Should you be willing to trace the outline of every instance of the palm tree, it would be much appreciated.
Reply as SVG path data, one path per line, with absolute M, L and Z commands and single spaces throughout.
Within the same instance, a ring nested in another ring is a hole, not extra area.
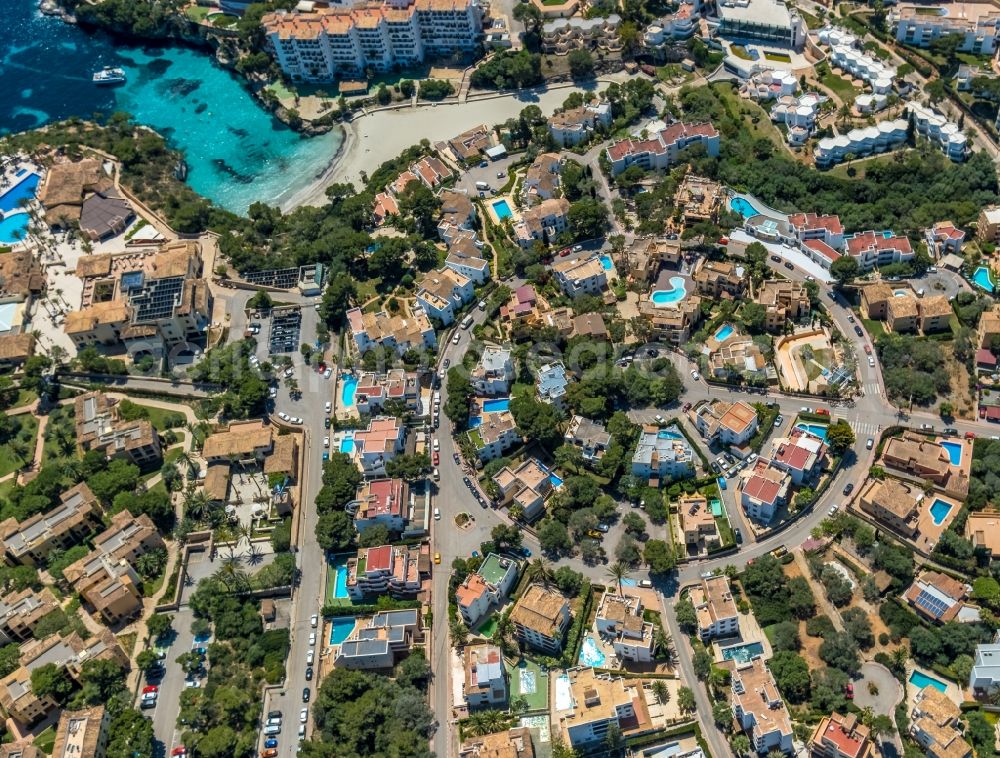
M 501 711 L 495 710 L 478 711 L 471 714 L 466 725 L 466 730 L 473 736 L 481 736 L 498 732 L 506 729 L 509 723 L 509 717 Z
M 539 582 L 547 589 L 555 578 L 547 560 L 542 557 L 538 557 L 529 564 L 528 573 L 532 581 Z
M 210 503 L 208 497 L 203 490 L 198 490 L 191 493 L 185 497 L 185 504 L 184 515 L 200 522 L 205 519 L 210 509 Z
M 663 680 L 655 680 L 652 685 L 652 690 L 659 704 L 665 704 L 669 702 L 671 695 L 669 688 Z
M 736 755 L 745 755 L 749 753 L 751 749 L 751 744 L 749 739 L 745 734 L 739 733 L 732 736 L 729 741 L 731 748 Z
M 893 667 L 903 671 L 910 656 L 908 648 L 901 646 L 892 651 L 891 656 Z
M 607 570 L 606 575 L 617 583 L 619 596 L 623 594 L 622 584 L 624 579 L 628 578 L 630 574 L 630 570 L 627 564 L 619 560 L 611 564 Z

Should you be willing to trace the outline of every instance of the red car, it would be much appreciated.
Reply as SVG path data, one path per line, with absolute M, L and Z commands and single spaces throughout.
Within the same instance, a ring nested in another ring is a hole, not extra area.
M 819 408 L 817 409 L 816 410 L 816 414 L 819 415 L 824 415 L 829 416 L 831 412 L 827 409 Z
M 965 438 L 968 440 L 974 440 L 976 436 L 974 432 L 969 431 L 965 433 Z
M 278 753 L 277 749 L 271 748 L 261 752 L 261 758 L 275 758 Z
M 559 252 L 559 257 L 565 257 L 569 255 L 571 249 L 567 248 Z
M 865 344 L 864 349 L 865 353 L 869 355 L 873 354 L 872 353 L 872 349 L 870 345 L 869 344 Z
M 845 697 L 849 700 L 853 700 L 854 696 L 854 689 L 852 683 L 847 683 L 845 686 Z
M 143 688 L 142 694 L 154 693 L 158 692 L 158 686 L 150 685 Z
M 439 464 L 439 454 L 438 452 L 434 452 L 432 456 L 432 461 L 434 466 L 438 466 Z
M 186 747 L 182 745 L 174 748 L 171 752 L 171 756 L 186 756 L 187 754 Z

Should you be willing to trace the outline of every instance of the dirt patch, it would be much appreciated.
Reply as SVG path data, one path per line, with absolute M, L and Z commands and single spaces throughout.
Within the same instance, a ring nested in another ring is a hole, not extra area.
M 951 391 L 949 395 L 940 399 L 952 403 L 956 417 L 970 419 L 976 419 L 976 406 L 969 388 L 969 374 L 966 366 L 955 359 L 952 343 L 938 343 L 945 357 L 945 367 L 951 379 Z
M 799 635 L 802 646 L 800 653 L 801 657 L 805 660 L 811 672 L 827 666 L 819 657 L 818 650 L 823 641 L 823 637 L 810 637 L 806 632 L 806 621 L 802 620 L 799 624 Z
M 802 574 L 797 562 L 793 561 L 783 566 L 783 571 L 788 579 L 792 579 L 798 577 L 802 577 Z

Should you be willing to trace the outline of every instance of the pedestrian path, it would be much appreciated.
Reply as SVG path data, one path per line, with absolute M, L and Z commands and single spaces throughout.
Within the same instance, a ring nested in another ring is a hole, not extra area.
M 873 422 L 861 421 L 860 419 L 856 419 L 850 423 L 850 424 L 856 435 L 871 436 L 875 435 L 879 430 L 880 424 Z
M 880 391 L 880 386 L 876 381 L 871 383 L 867 383 L 863 385 L 863 390 L 866 395 L 879 395 Z

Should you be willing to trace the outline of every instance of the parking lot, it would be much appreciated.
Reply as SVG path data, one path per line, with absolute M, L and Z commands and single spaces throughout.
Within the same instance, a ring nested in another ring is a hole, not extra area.
M 302 317 L 301 311 L 298 307 L 289 309 L 274 309 L 270 321 L 270 331 L 268 343 L 271 354 L 295 352 L 301 344 L 300 340 Z

